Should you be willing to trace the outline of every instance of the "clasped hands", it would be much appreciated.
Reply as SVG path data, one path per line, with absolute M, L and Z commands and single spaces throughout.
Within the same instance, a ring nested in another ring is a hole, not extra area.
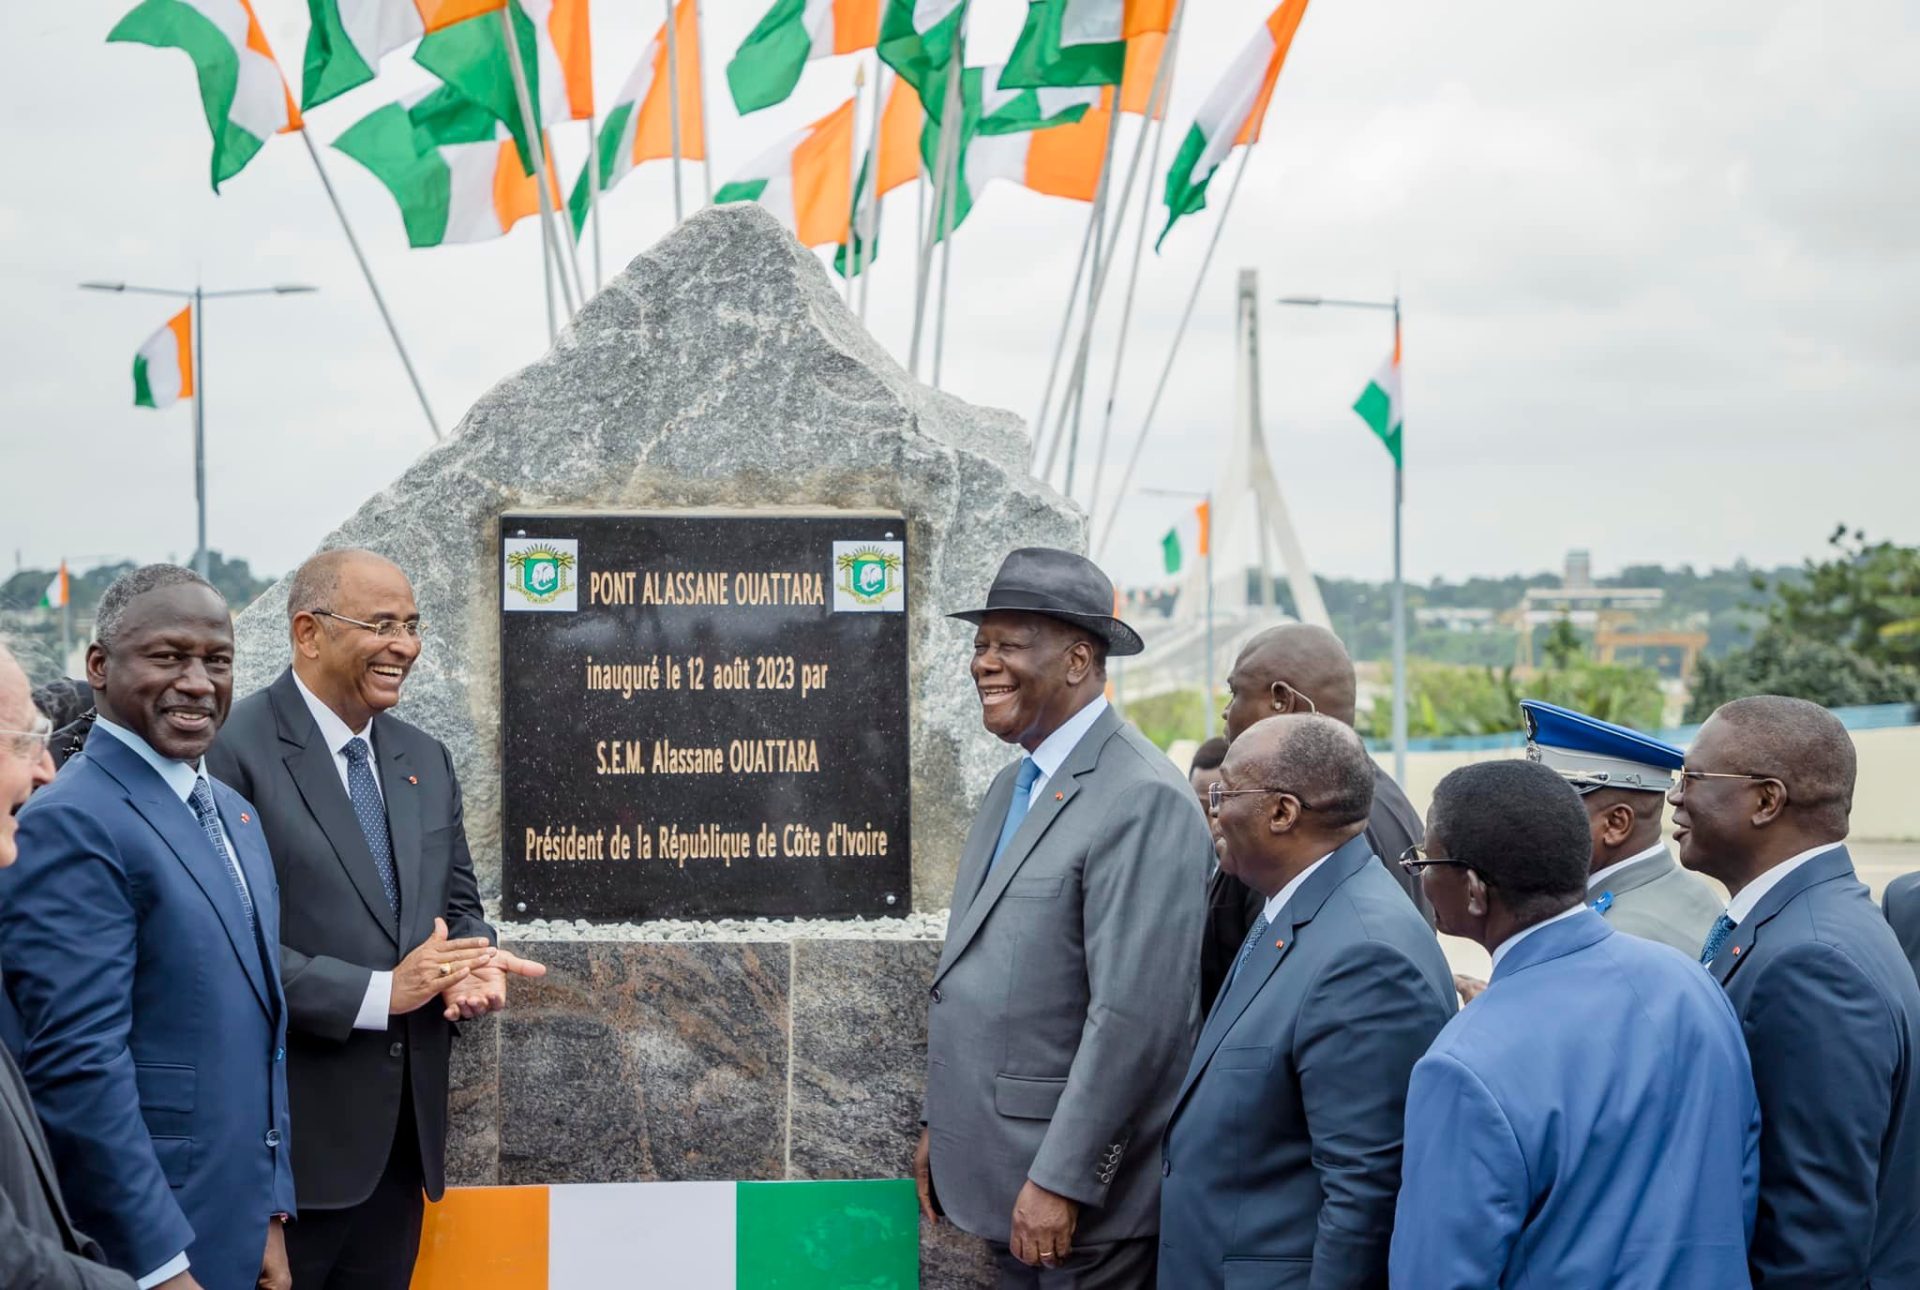
M 437 996 L 443 1001 L 443 1015 L 450 1021 L 469 1019 L 505 1008 L 507 978 L 511 975 L 534 978 L 546 975 L 546 966 L 496 947 L 483 937 L 450 939 L 444 919 L 435 918 L 433 934 L 408 954 L 393 971 L 390 1012 L 397 1015 L 413 1012 Z

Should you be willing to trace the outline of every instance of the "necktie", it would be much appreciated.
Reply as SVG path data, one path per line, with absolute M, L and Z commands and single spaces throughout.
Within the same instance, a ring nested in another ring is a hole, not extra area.
M 1032 787 L 1039 777 L 1039 766 L 1030 756 L 1022 760 L 1016 778 L 1012 800 L 988 867 L 989 874 L 1001 857 L 1028 812 Z
M 205 777 L 198 777 L 189 798 L 189 802 L 206 836 L 227 870 L 244 911 L 250 932 L 256 930 L 256 918 L 255 909 L 246 884 L 235 859 L 227 847 L 223 838 L 217 811 L 208 781 Z
M 370 749 L 363 739 L 354 737 L 342 749 L 348 761 L 348 788 L 352 807 L 373 858 L 383 891 L 389 904 L 397 914 L 399 907 L 399 896 L 390 835 L 384 804 L 370 766 Z
M 1732 933 L 1737 924 L 1723 912 L 1716 920 L 1705 943 L 1700 960 L 1703 965 L 1712 965 Z
M 1262 940 L 1270 925 L 1264 913 L 1257 919 L 1243 945 L 1222 992 L 1231 988 L 1239 973 L 1251 956 L 1256 946 Z

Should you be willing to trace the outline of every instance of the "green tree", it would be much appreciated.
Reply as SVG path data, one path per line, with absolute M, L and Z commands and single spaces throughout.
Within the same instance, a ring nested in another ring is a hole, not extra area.
M 1877 662 L 1840 645 L 1798 637 L 1771 626 L 1762 630 L 1751 646 L 1732 652 L 1721 660 L 1702 659 L 1693 684 L 1686 719 L 1691 722 L 1702 721 L 1725 702 L 1755 694 L 1779 694 L 1803 699 L 1829 707 L 1920 702 L 1920 674 L 1913 669 Z
M 1544 700 L 1634 728 L 1650 729 L 1659 727 L 1664 704 L 1657 673 L 1647 668 L 1614 664 L 1602 665 L 1576 659 L 1568 667 L 1543 670 L 1521 679 L 1512 668 L 1466 668 L 1414 662 L 1409 669 L 1409 733 L 1411 737 L 1477 736 L 1521 730 L 1519 703 L 1524 698 Z M 1391 695 L 1382 694 L 1376 696 L 1366 732 L 1381 737 L 1390 729 Z
M 1920 547 L 1903 547 L 1888 541 L 1869 543 L 1864 532 L 1839 525 L 1828 539 L 1836 555 L 1820 563 L 1809 559 L 1799 580 L 1776 582 L 1766 624 L 1798 639 L 1836 644 L 1871 662 L 1906 667 L 1920 666 Z

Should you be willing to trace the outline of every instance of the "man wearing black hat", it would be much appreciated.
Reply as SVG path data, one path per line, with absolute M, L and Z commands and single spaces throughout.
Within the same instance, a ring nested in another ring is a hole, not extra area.
M 1198 1024 L 1197 956 L 1210 837 L 1191 788 L 1165 756 L 1106 705 L 1105 658 L 1141 652 L 1139 635 L 1111 615 L 1112 584 L 1089 560 L 1066 551 L 1027 547 L 1006 557 L 982 609 L 952 616 L 976 625 L 971 670 L 988 730 L 1026 753 L 991 785 L 962 852 L 947 939 L 930 991 L 925 1125 L 914 1163 L 923 1208 L 992 1243 L 1003 1288 L 1113 1290 L 1154 1285 L 1162 1136 Z

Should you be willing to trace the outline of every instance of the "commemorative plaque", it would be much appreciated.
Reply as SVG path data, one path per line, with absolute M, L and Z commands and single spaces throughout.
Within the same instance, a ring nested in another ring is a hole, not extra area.
M 903 915 L 910 905 L 906 528 L 897 514 L 688 512 L 503 516 L 500 531 L 504 896 L 510 918 L 670 919 Z

